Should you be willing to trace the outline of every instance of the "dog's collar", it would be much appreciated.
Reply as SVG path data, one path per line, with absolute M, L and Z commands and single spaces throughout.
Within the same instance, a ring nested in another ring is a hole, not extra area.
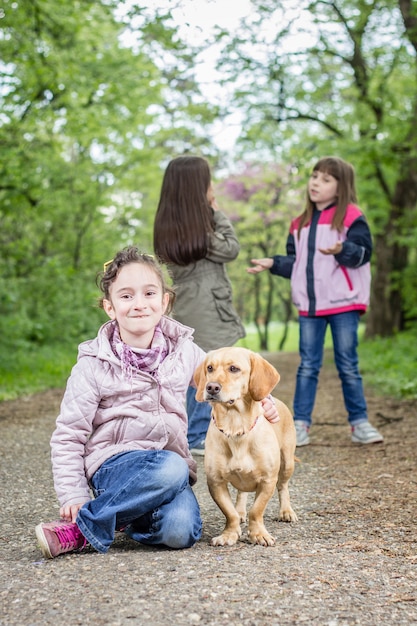
M 222 429 L 217 425 L 214 414 L 212 412 L 211 416 L 214 424 L 218 430 L 226 436 L 228 437 L 233 436 L 228 434 Z M 249 432 L 254 428 L 258 421 L 260 417 L 262 417 L 263 414 L 259 415 L 258 415 L 251 426 L 248 432 Z M 242 436 L 248 433 L 241 433 L 243 434 L 237 436 Z

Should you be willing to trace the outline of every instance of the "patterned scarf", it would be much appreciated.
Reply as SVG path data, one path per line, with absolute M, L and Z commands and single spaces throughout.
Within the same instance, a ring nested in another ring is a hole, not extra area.
M 156 376 L 159 365 L 164 360 L 168 353 L 168 349 L 166 341 L 162 331 L 159 325 L 156 326 L 150 349 L 142 349 L 130 347 L 121 340 L 119 329 L 115 323 L 113 335 L 111 339 L 111 346 L 114 354 L 120 358 L 122 367 L 122 372 L 128 379 L 132 380 L 133 376 L 138 370 L 148 372 L 152 375 Z

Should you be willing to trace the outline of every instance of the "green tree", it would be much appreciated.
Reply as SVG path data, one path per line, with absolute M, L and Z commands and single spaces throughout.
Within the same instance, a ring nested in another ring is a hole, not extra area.
M 213 114 L 206 105 L 193 78 L 192 54 L 178 38 L 168 16 L 149 14 L 143 2 L 124 3 L 113 0 L 18 0 L 5 0 L 0 11 L 0 111 L 0 142 L 3 157 L 0 166 L 0 333 L 5 341 L 50 341 L 72 336 L 78 339 L 96 328 L 98 319 L 85 303 L 94 304 L 94 277 L 104 262 L 121 246 L 133 242 L 147 250 L 151 250 L 153 217 L 161 179 L 161 167 L 171 154 L 204 146 L 208 153 L 206 126 Z
M 246 116 L 242 144 L 244 150 L 261 151 L 268 159 L 283 160 L 303 169 L 325 154 L 338 154 L 353 163 L 357 170 L 360 201 L 372 225 L 375 246 L 371 303 L 367 327 L 368 335 L 389 335 L 404 328 L 407 318 L 415 317 L 417 306 L 416 288 L 417 262 L 415 250 L 417 241 L 417 127 L 415 123 L 417 108 L 417 2 L 410 0 L 316 0 L 301 2 L 285 0 L 278 5 L 272 0 L 253 0 L 254 12 L 242 25 L 238 37 L 231 40 L 227 33 L 217 33 L 224 44 L 221 66 L 228 80 L 235 80 L 237 86 L 233 105 L 241 108 Z

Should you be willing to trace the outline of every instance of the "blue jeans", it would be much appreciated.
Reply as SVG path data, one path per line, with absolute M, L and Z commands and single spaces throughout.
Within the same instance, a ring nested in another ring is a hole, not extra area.
M 330 325 L 333 341 L 335 364 L 341 381 L 345 406 L 348 414 L 348 420 L 351 425 L 367 420 L 367 407 L 364 395 L 362 380 L 358 367 L 358 356 L 357 356 L 359 312 L 354 311 L 318 317 L 299 317 L 299 347 L 301 362 L 298 368 L 294 401 L 294 420 L 300 420 L 311 426 L 313 408 L 316 395 L 319 373 L 322 365 L 324 341 L 327 326 Z
M 188 432 L 187 436 L 190 449 L 204 440 L 207 432 L 211 417 L 211 406 L 206 402 L 198 402 L 195 398 L 196 389 L 193 387 L 189 387 L 187 391 L 186 405 L 188 418 Z
M 175 452 L 164 450 L 140 450 L 122 453 L 109 458 L 93 475 L 91 482 L 95 499 L 83 505 L 78 514 L 76 522 L 81 531 L 93 548 L 102 553 L 107 552 L 114 539 L 116 529 L 123 528 L 125 533 L 134 540 L 147 545 L 163 545 L 175 549 L 191 547 L 201 536 L 202 524 L 198 502 L 189 483 L 189 470 L 186 461 Z

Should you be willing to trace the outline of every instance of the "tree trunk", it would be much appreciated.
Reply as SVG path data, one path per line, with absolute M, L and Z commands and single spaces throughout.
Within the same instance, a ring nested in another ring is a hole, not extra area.
M 404 272 L 408 265 L 409 249 L 401 243 L 401 239 L 411 226 L 416 208 L 417 198 L 417 164 L 415 158 L 410 158 L 404 164 L 401 178 L 397 183 L 393 199 L 393 206 L 391 210 L 385 234 L 376 235 L 374 239 L 374 248 L 376 260 L 375 269 L 372 285 L 371 300 L 366 332 L 366 337 L 385 336 L 390 336 L 405 328 L 405 318 L 402 294 L 404 290 Z
M 365 336 L 369 338 L 379 336 L 383 337 L 390 336 L 396 332 L 401 327 L 401 299 L 398 289 L 394 289 L 392 278 L 393 272 L 393 264 L 394 248 L 387 246 L 386 235 L 377 235 L 374 239 L 374 252 L 378 260 L 375 269 L 372 284 L 370 307 L 368 316 Z

